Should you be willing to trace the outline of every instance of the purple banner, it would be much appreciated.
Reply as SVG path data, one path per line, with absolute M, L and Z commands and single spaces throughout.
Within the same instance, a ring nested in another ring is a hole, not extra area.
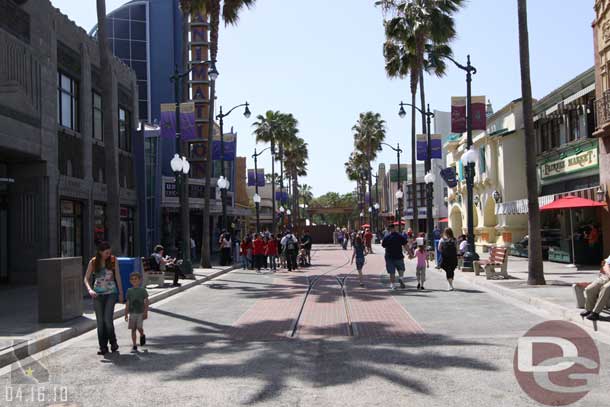
M 224 161 L 231 161 L 235 160 L 236 154 L 236 141 L 229 141 L 225 140 L 223 148 L 224 150 Z M 213 140 L 212 160 L 221 160 L 221 144 L 220 140 Z
M 193 102 L 181 104 L 180 120 L 181 130 L 181 138 L 184 140 L 196 139 L 195 122 L 195 111 Z M 161 104 L 161 115 L 160 119 L 161 135 L 162 138 L 175 138 L 176 136 L 175 104 Z
M 275 198 L 277 202 L 284 203 L 288 201 L 288 197 L 289 197 L 287 192 L 277 191 L 276 190 L 275 197 Z
M 248 186 L 254 186 L 258 183 L 259 188 L 260 187 L 264 187 L 265 186 L 265 182 L 264 169 L 258 169 L 258 173 L 256 179 L 254 169 L 248 169 Z
M 417 150 L 416 148 L 417 158 L 415 158 L 419 161 L 423 161 L 426 160 L 427 154 L 427 137 L 426 135 L 418 134 L 417 137 Z
M 431 135 L 431 159 L 442 159 L 442 136 L 439 134 L 433 134 L 435 135 Z
M 448 187 L 452 188 L 456 187 L 458 182 L 456 176 L 456 172 L 454 167 L 447 167 L 449 168 L 442 169 L 440 172 L 441 178 L 444 180 Z

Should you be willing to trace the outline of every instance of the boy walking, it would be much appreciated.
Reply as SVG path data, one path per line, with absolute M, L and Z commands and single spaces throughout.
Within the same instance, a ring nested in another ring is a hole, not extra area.
M 132 332 L 132 341 L 133 345 L 132 352 L 137 352 L 137 346 L 136 342 L 137 336 L 136 330 L 140 333 L 140 345 L 143 346 L 146 344 L 146 337 L 143 328 L 143 320 L 148 319 L 148 309 L 149 303 L 147 290 L 143 287 L 141 287 L 141 275 L 137 272 L 130 273 L 130 282 L 133 286 L 127 290 L 125 309 L 125 320 L 128 321 L 128 327 Z

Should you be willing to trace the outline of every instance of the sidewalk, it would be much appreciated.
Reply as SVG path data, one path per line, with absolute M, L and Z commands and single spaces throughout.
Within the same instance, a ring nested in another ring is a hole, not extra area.
M 91 299 L 87 298 L 83 299 L 84 305 L 84 312 L 81 317 L 62 323 L 38 323 L 38 301 L 37 286 L 22 286 L 20 287 L 0 288 L 0 368 L 16 361 L 27 357 L 96 328 L 95 316 Z M 194 269 L 195 280 L 180 280 L 182 287 L 171 287 L 171 281 L 166 279 L 166 286 L 162 288 L 148 288 L 150 304 L 157 302 L 231 271 L 234 267 L 214 267 L 210 269 Z M 124 316 L 124 305 L 117 304 L 114 315 L 115 319 Z
M 546 286 L 531 286 L 527 284 L 527 258 L 509 256 L 508 263 L 508 273 L 511 279 L 497 280 L 487 280 L 484 274 L 477 276 L 472 272 L 464 272 L 456 270 L 456 281 L 465 281 L 476 286 L 489 290 L 510 298 L 533 306 L 550 314 L 555 318 L 569 321 L 583 327 L 597 331 L 602 334 L 610 336 L 610 323 L 608 319 L 594 323 L 588 320 L 583 320 L 579 314 L 583 310 L 576 307 L 576 302 L 573 290 L 571 285 L 578 282 L 591 282 L 596 278 L 599 272 L 599 268 L 594 266 L 587 266 L 579 268 L 569 268 L 564 264 L 549 262 L 544 262 L 544 271 L 546 282 Z M 602 317 L 609 317 L 602 313 Z M 486 258 L 486 253 L 481 258 Z

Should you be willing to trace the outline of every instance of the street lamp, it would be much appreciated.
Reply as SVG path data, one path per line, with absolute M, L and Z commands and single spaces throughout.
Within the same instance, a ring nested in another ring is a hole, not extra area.
M 229 183 L 225 177 L 224 134 L 223 128 L 224 118 L 228 116 L 237 108 L 245 106 L 244 117 L 249 118 L 251 114 L 247 100 L 245 103 L 233 107 L 228 112 L 223 114 L 222 104 L 219 109 L 219 113 L 215 119 L 219 120 L 220 134 L 221 149 L 220 153 L 221 157 L 221 178 L 225 178 L 227 187 L 223 188 L 219 183 L 219 188 L 221 188 L 222 211 L 223 223 L 223 228 L 228 231 L 227 207 L 226 202 L 226 194 L 229 187 Z M 214 64 L 209 74 L 211 79 L 214 80 L 218 77 L 218 73 Z M 212 75 L 216 77 L 212 79 Z
M 403 196 L 404 196 L 403 192 L 400 188 L 395 194 L 395 196 L 397 200 L 398 205 L 396 206 L 398 207 L 397 214 L 398 227 L 399 233 L 401 230 L 402 222 L 402 218 L 403 206 L 402 208 L 403 200 Z
M 463 154 L 462 159 L 466 164 L 467 197 L 468 202 L 467 211 L 468 221 L 467 219 L 468 227 L 468 249 L 464 256 L 464 267 L 474 267 L 472 262 L 478 260 L 478 257 L 474 243 L 474 208 L 475 200 L 473 194 L 473 186 L 475 166 L 478 156 L 474 149 L 471 147 Z
M 428 213 L 427 222 L 427 235 L 429 243 L 429 247 L 432 248 L 434 247 L 433 225 L 432 211 L 433 191 L 433 185 L 436 180 L 436 178 L 433 172 L 429 171 L 424 177 L 424 181 L 426 185 L 427 201 L 426 200 L 427 208 L 427 215 Z
M 480 259 L 476 252 L 474 241 L 473 206 L 472 207 L 474 175 L 474 161 L 468 164 L 466 170 L 467 194 L 469 204 L 467 208 L 468 233 L 468 248 L 464 256 L 464 267 L 473 268 L 473 261 Z M 457 62 L 456 60 L 449 56 L 447 58 L 453 62 L 458 68 L 466 72 L 467 94 L 466 98 L 467 118 L 467 141 L 466 148 L 471 149 L 473 143 L 472 136 L 472 100 L 471 93 L 472 75 L 477 73 L 477 69 L 471 65 L 470 58 L 470 54 L 467 57 L 467 63 L 465 66 Z
M 383 142 L 379 145 L 384 145 L 396 152 L 397 158 L 397 191 L 396 196 L 398 200 L 398 192 L 400 192 L 401 194 L 399 202 L 399 204 L 403 203 L 400 200 L 402 199 L 402 188 L 400 174 L 400 155 L 403 151 L 400 148 L 399 143 L 397 143 L 396 148 L 386 143 Z M 399 221 L 399 232 L 401 229 L 401 225 Z
M 255 204 L 256 212 L 256 230 L 258 234 L 260 231 L 260 214 L 259 214 L 261 199 L 260 195 L 256 192 L 253 197 L 253 200 Z
M 288 217 L 288 223 L 291 228 L 292 226 L 292 221 L 291 217 L 292 211 L 289 209 L 286 210 L 286 214 Z
M 430 111 L 430 107 L 428 103 L 426 112 L 425 111 L 418 107 L 408 103 L 403 103 L 401 100 L 400 105 L 399 116 L 404 119 L 405 113 L 404 106 L 411 106 L 422 114 L 426 116 L 427 128 L 427 143 L 425 165 L 424 163 L 426 173 L 431 172 L 431 156 L 432 152 L 431 145 L 431 118 L 435 117 L 434 113 Z M 426 190 L 427 200 L 426 204 L 427 222 L 428 235 L 429 239 L 432 237 L 431 229 L 433 228 L 432 207 L 433 186 L 431 183 L 426 185 Z M 416 230 L 418 226 L 417 222 L 418 216 L 416 185 L 416 162 L 413 163 L 412 174 L 413 180 L 412 182 L 413 196 L 412 200 L 413 204 L 413 222 Z M 429 245 L 433 246 L 433 241 L 430 241 Z
M 256 205 L 257 228 L 257 233 L 260 232 L 260 223 L 259 210 L 259 206 L 261 199 L 258 193 L 258 171 L 257 162 L 258 156 L 262 155 L 265 151 L 270 149 L 272 147 L 268 147 L 257 153 L 256 147 L 254 150 L 254 154 L 251 156 L 254 160 L 255 169 L 255 194 L 253 198 L 258 197 L 258 204 L 255 199 L 254 201 Z M 275 219 L 273 215 L 273 222 L 275 222 Z

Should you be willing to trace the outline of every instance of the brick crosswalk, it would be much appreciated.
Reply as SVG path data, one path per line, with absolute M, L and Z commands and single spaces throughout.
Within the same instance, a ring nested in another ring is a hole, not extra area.
M 423 329 L 380 282 L 379 271 L 383 269 L 383 259 L 381 255 L 369 256 L 364 277 L 365 288 L 358 286 L 357 274 L 347 262 L 347 253 L 340 250 L 327 250 L 316 253 L 314 266 L 302 272 L 290 273 L 278 273 L 272 283 L 274 295 L 270 298 L 259 300 L 231 326 L 229 335 L 237 339 L 246 340 L 289 340 L 308 288 L 307 275 L 315 283 L 305 303 L 296 331 L 296 336 L 300 339 L 311 339 L 329 337 L 349 337 L 348 316 L 351 318 L 354 336 L 366 338 L 388 338 L 403 337 L 424 333 Z M 349 275 L 346 282 L 347 302 L 347 312 L 340 285 L 336 278 Z

